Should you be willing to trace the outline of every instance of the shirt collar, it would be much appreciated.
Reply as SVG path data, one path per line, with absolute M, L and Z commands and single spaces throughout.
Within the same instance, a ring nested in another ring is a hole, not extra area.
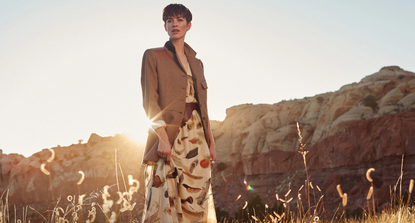
M 196 52 L 186 43 L 184 43 L 184 50 L 186 55 L 189 56 L 194 57 L 196 56 Z M 171 52 L 176 53 L 175 48 L 171 41 L 170 40 L 166 42 L 164 46 L 165 47 L 170 51 L 173 51 Z

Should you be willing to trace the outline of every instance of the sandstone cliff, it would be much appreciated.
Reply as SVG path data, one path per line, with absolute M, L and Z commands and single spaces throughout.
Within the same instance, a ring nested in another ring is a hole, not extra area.
M 304 184 L 305 174 L 302 156 L 298 152 L 298 135 L 296 125 L 298 121 L 302 134 L 302 140 L 306 145 L 308 166 L 312 182 L 320 186 L 328 203 L 333 202 L 336 208 L 340 201 L 335 188 L 337 184 L 341 184 L 344 191 L 349 193 L 349 209 L 359 209 L 359 205 L 364 205 L 366 194 L 370 185 L 365 178 L 367 168 L 376 167 L 375 176 L 376 180 L 375 193 L 383 196 L 376 196 L 378 205 L 384 205 L 389 199 L 389 185 L 395 184 L 399 177 L 402 154 L 405 154 L 404 170 L 414 170 L 415 148 L 415 73 L 405 71 L 397 66 L 383 68 L 378 72 L 364 78 L 359 82 L 346 85 L 337 91 L 317 95 L 313 97 L 280 102 L 272 105 L 239 105 L 227 109 L 226 119 L 222 122 L 213 122 L 212 127 L 217 147 L 218 160 L 228 166 L 222 173 L 227 179 L 227 183 L 218 175 L 214 181 L 217 203 L 231 212 L 243 206 L 244 202 L 256 195 L 261 196 L 267 204 L 275 203 L 274 193 L 284 194 L 290 188 L 297 190 Z M 404 181 L 407 185 L 409 178 L 414 178 L 415 174 L 409 172 L 404 177 Z M 245 191 L 244 178 L 255 190 Z M 242 200 L 232 203 L 239 194 L 242 194 Z

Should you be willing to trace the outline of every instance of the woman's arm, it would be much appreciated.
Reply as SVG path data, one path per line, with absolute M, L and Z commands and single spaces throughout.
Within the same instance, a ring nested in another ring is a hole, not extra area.
M 143 106 L 145 110 L 147 117 L 154 122 L 154 121 L 158 120 L 162 120 L 161 109 L 158 103 L 159 98 L 158 89 L 158 77 L 156 68 L 157 64 L 156 56 L 154 54 L 153 50 L 146 50 L 143 56 L 141 72 L 141 82 L 143 101 Z
M 160 120 L 164 121 L 162 115 L 162 111 L 158 103 L 159 99 L 158 86 L 158 76 L 156 68 L 157 64 L 157 61 L 153 51 L 151 50 L 146 50 L 143 56 L 141 75 L 141 81 L 143 100 L 143 106 L 145 110 L 147 117 L 153 122 Z M 165 127 L 157 127 L 159 128 L 153 129 L 157 135 L 159 139 L 158 147 L 157 152 L 160 157 L 165 157 L 168 163 L 170 160 L 171 148 L 168 136 L 166 132 Z

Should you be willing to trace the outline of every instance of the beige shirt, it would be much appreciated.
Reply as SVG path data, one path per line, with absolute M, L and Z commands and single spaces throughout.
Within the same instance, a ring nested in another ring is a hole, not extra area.
M 187 72 L 187 83 L 186 99 L 186 103 L 197 103 L 197 99 L 195 97 L 195 93 L 193 83 L 192 73 L 190 67 L 190 65 L 188 65 Z

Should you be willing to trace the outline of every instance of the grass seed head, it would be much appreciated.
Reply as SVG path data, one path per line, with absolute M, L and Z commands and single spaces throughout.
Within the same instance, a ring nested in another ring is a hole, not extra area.
M 290 194 L 291 190 L 290 188 L 289 191 L 285 194 L 285 198 L 286 197 Z
M 92 219 L 88 219 L 87 222 L 94 222 L 96 217 L 96 209 L 93 205 L 91 209 L 92 210 L 88 210 L 88 218 L 92 217 L 90 218 Z
M 80 179 L 77 183 L 77 185 L 81 185 L 85 178 L 85 175 L 83 171 L 80 171 L 77 173 L 81 174 L 81 178 Z
M 125 199 L 124 200 L 123 205 L 121 206 L 123 206 L 120 210 L 120 212 L 131 211 L 133 210 L 136 204 L 136 202 L 135 202 L 132 204 Z
M 77 212 L 73 212 L 72 215 L 73 222 L 78 222 L 78 218 L 79 220 Z M 65 219 L 63 219 L 64 221 L 62 222 L 66 223 L 70 223 L 69 220 Z
M 245 209 L 247 207 L 248 203 L 249 202 L 245 201 L 245 204 L 242 209 Z
M 366 199 L 368 200 L 372 197 L 373 191 L 373 187 L 371 186 L 368 192 Z
M 341 185 L 339 183 L 336 187 L 337 190 L 340 197 L 343 197 L 343 193 L 341 189 Z
M 370 173 L 375 171 L 375 169 L 373 168 L 369 168 L 371 169 L 368 169 L 366 173 L 366 177 L 369 182 L 373 182 L 373 180 L 370 176 Z
M 131 197 L 134 194 L 132 193 L 138 192 L 139 188 L 139 181 L 135 179 L 133 179 L 132 175 L 128 175 L 129 183 L 129 184 L 131 187 L 129 189 L 129 193 Z M 134 186 L 132 185 L 137 184 Z
M 317 189 L 321 192 L 322 192 L 318 185 L 316 185 Z
M 105 204 L 102 204 L 102 208 L 105 214 L 109 213 L 112 206 L 114 202 L 111 200 L 107 200 L 103 203 Z
M 49 171 L 45 169 L 45 165 L 47 165 L 45 163 L 40 165 L 42 166 L 40 167 L 42 172 L 46 175 L 50 175 L 50 172 Z
M 109 187 L 107 184 L 105 187 L 104 185 L 104 190 L 102 196 L 103 201 L 104 203 L 102 205 L 103 212 L 106 214 L 109 213 L 112 206 L 114 202 L 112 200 L 108 199 L 110 196 L 110 194 L 108 192 Z
M 412 193 L 414 184 L 414 180 L 412 179 L 410 179 L 409 188 L 409 193 Z
M 83 195 L 79 195 L 78 199 L 78 203 L 81 207 L 83 204 L 83 199 L 86 195 L 84 193 Z
M 239 200 L 241 196 L 240 194 L 236 199 L 235 201 Z
M 279 216 L 274 210 L 273 212 L 274 214 L 277 218 L 279 221 L 281 218 L 280 214 Z
M 342 204 L 344 208 L 347 204 L 347 193 L 344 193 L 342 197 Z
M 53 149 L 49 149 L 50 153 L 51 151 L 51 157 L 46 161 L 48 162 L 52 162 L 54 160 L 55 156 L 55 151 Z
M 116 222 L 116 213 L 113 211 L 112 210 L 111 217 L 109 218 L 109 222 L 112 222 L 110 223 L 115 222 Z
M 117 194 L 119 195 L 119 199 L 115 202 L 118 204 L 121 204 L 123 200 L 124 196 L 123 195 L 120 191 L 117 191 Z
M 304 186 L 303 184 L 299 189 L 298 191 L 302 191 L 301 190 Z

